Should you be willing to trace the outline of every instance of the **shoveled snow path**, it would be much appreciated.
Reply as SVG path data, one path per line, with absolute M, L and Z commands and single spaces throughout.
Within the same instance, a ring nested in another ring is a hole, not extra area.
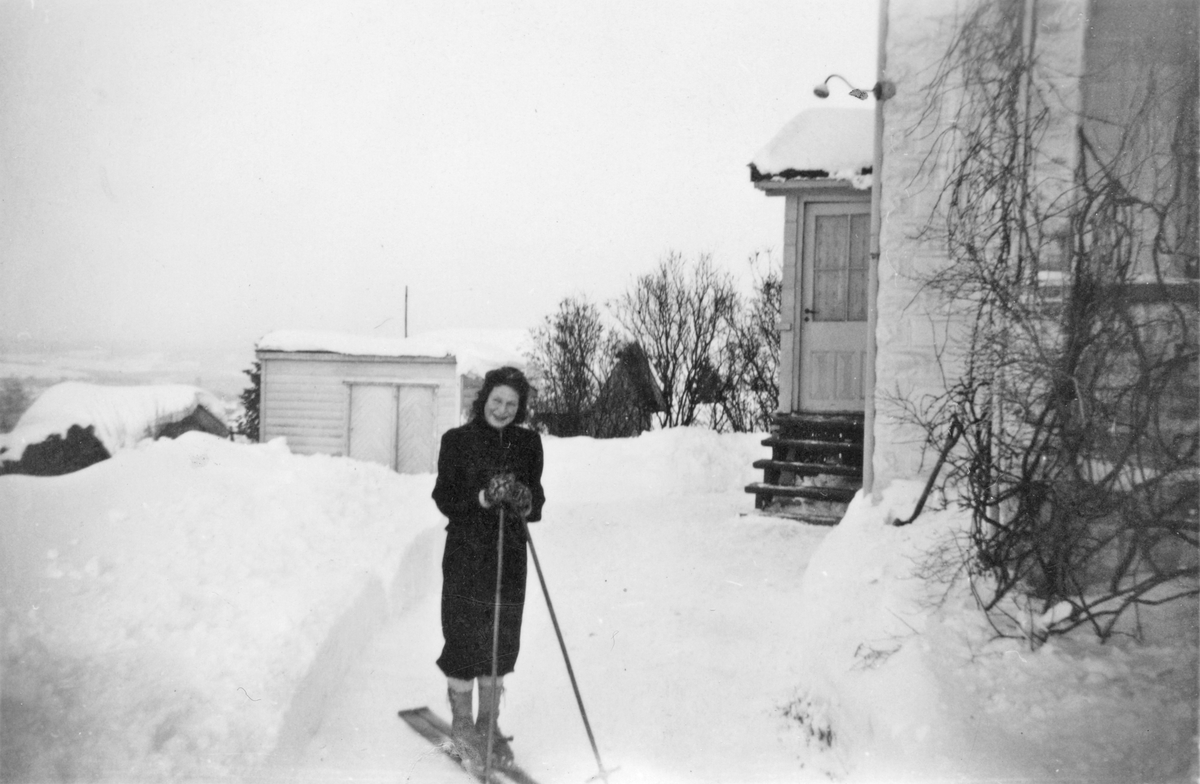
M 822 778 L 804 765 L 806 753 L 795 727 L 789 732 L 779 710 L 802 680 L 787 652 L 795 643 L 793 616 L 805 565 L 827 531 L 788 521 L 745 514 L 750 500 L 741 492 L 686 497 L 625 498 L 603 503 L 555 504 L 531 529 L 604 764 L 620 768 L 618 782 L 772 782 Z M 444 681 L 433 662 L 440 649 L 437 564 L 430 564 L 434 583 L 421 603 L 391 621 L 351 672 L 315 737 L 292 768 L 278 771 L 292 780 L 461 782 L 464 776 L 396 717 L 399 708 L 426 704 L 448 717 Z M 541 782 L 583 782 L 597 771 L 531 561 L 521 657 L 502 706 L 501 727 L 512 735 L 519 761 Z

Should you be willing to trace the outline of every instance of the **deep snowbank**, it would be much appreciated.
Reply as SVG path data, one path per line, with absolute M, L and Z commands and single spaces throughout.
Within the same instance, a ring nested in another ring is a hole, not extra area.
M 770 453 L 761 443 L 765 434 L 720 434 L 700 428 L 678 428 L 670 430 L 645 433 L 634 439 L 544 438 L 546 454 L 544 484 L 569 495 L 572 503 L 589 501 L 602 502 L 651 496 L 663 497 L 743 490 L 744 486 L 761 478 L 761 471 L 753 468 L 752 462 Z M 554 512 L 554 497 L 548 495 L 547 514 Z M 753 496 L 746 495 L 749 510 L 753 508 Z
M 1158 641 L 1143 646 L 1126 637 L 1102 645 L 1084 631 L 1031 650 L 1023 640 L 996 638 L 963 581 L 948 582 L 946 565 L 960 556 L 956 537 L 966 528 L 965 512 L 927 512 L 910 526 L 892 527 L 890 520 L 908 517 L 922 488 L 915 483 L 898 483 L 873 504 L 859 494 L 842 522 L 823 542 L 808 565 L 798 617 L 809 643 L 799 653 L 811 678 L 799 688 L 792 710 L 814 747 L 826 750 L 825 769 L 847 781 L 987 781 L 1172 782 L 1197 780 L 1198 622 L 1196 603 L 1176 603 L 1152 619 Z
M 0 480 L 0 549 L 3 553 L 3 766 L 5 778 L 16 780 L 212 779 L 253 766 L 275 747 L 303 742 L 319 720 L 322 694 L 336 684 L 339 671 L 382 620 L 388 604 L 408 601 L 415 586 L 432 584 L 434 540 L 442 521 L 427 502 L 431 478 L 401 476 L 373 465 L 342 459 L 292 456 L 281 442 L 253 447 L 189 433 L 174 441 L 149 442 L 75 474 L 49 478 L 10 476 Z M 396 580 L 407 552 L 409 571 L 422 571 L 417 580 Z
M 1052 781 L 1195 781 L 1197 773 L 1197 607 L 1179 605 L 1159 622 L 1168 633 L 1151 645 L 1064 638 L 1032 651 L 1017 640 L 996 640 L 963 585 L 923 580 L 929 560 L 964 524 L 955 512 L 929 512 L 903 529 L 886 524 L 910 511 L 917 487 L 893 486 L 876 505 L 857 497 L 842 525 L 828 530 L 744 515 L 753 505 L 740 487 L 756 478 L 761 436 L 678 429 L 624 440 L 546 439 L 547 512 L 535 535 L 562 608 L 595 726 L 606 729 L 601 743 L 631 781 Z M 443 521 L 429 499 L 433 476 L 406 476 L 344 458 L 292 456 L 281 443 L 245 445 L 191 433 L 173 441 L 146 442 L 78 473 L 57 477 L 0 476 L 0 771 L 0 779 L 23 781 L 208 781 L 267 770 L 271 759 L 294 759 L 320 723 L 349 663 L 394 613 L 435 602 Z M 562 670 L 552 632 L 534 611 L 506 713 L 521 727 L 524 759 L 580 781 L 590 763 L 574 715 L 546 709 L 568 693 L 564 684 L 540 686 Z M 431 653 L 419 679 L 438 697 Z M 632 698 L 644 721 L 627 721 Z M 437 636 L 436 620 L 418 633 Z
M 81 472 L 59 477 L 0 477 L 0 619 L 4 633 L 1 779 L 21 781 L 211 780 L 250 771 L 276 757 L 292 756 L 317 730 L 326 700 L 345 670 L 387 618 L 438 587 L 442 519 L 429 498 L 433 476 L 401 476 L 384 468 L 343 458 L 291 455 L 282 441 L 264 445 L 237 444 L 193 433 L 172 441 L 145 441 Z M 547 438 L 547 483 L 575 500 L 673 496 L 748 483 L 762 436 L 721 436 L 707 431 L 682 429 L 619 442 Z

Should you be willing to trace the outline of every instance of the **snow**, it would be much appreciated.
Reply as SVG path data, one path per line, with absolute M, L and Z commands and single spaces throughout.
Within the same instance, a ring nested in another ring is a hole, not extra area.
M 298 330 L 281 330 L 269 333 L 257 342 L 257 348 L 262 351 L 313 352 L 328 352 L 356 356 L 455 358 L 459 375 L 483 376 L 488 370 L 508 365 L 524 368 L 529 336 L 528 330 L 516 329 L 475 330 L 461 329 L 449 329 L 429 332 L 407 338 L 394 338 L 324 331 Z
M 191 384 L 235 400 L 248 382 L 241 369 L 249 366 L 253 356 L 247 345 L 240 345 L 230 348 L 203 346 L 179 347 L 145 350 L 135 346 L 72 348 L 57 346 L 28 346 L 0 340 L 0 377 L 19 379 L 30 393 L 40 391 L 60 381 L 84 381 L 109 385 Z
M 185 419 L 200 405 L 222 420 L 226 405 L 211 393 L 197 387 L 186 385 L 108 386 L 80 382 L 65 382 L 46 389 L 22 415 L 11 433 L 0 435 L 0 455 L 6 460 L 19 461 L 28 445 L 40 443 L 53 434 L 64 436 L 72 425 L 93 426 L 95 435 L 111 454 L 135 445 L 144 438 L 151 437 L 165 425 Z
M 22 355 L 14 357 L 7 357 L 0 360 L 0 378 L 34 379 L 54 382 L 66 379 L 82 380 L 88 378 L 88 372 L 74 367 L 67 367 L 57 364 L 49 364 L 39 361 L 36 357 Z
M 856 189 L 866 189 L 871 186 L 872 176 L 862 172 L 873 168 L 874 140 L 874 111 L 869 109 L 827 108 L 805 109 L 787 123 L 753 158 L 751 163 L 762 176 L 788 178 L 787 172 L 825 171 L 828 178 L 848 180 Z
M 1143 621 L 1151 644 L 1140 645 L 1125 637 L 1103 645 L 1085 635 L 1057 639 L 1034 650 L 1022 640 L 996 637 L 961 580 L 951 581 L 948 568 L 959 554 L 966 521 L 961 511 L 926 512 L 911 525 L 897 528 L 890 521 L 908 516 L 922 488 L 915 483 L 894 483 L 874 505 L 860 495 L 811 560 L 804 581 L 805 649 L 799 653 L 811 677 L 801 696 L 820 706 L 819 715 L 836 733 L 831 772 L 850 781 L 1071 781 L 1104 782 L 1195 781 L 1197 776 L 1197 605 L 1185 602 Z
M 546 517 L 531 529 L 601 755 L 615 782 L 972 781 L 1179 781 L 1196 779 L 1197 638 L 1195 605 L 1178 609 L 1151 644 L 1066 637 L 1033 650 L 1017 640 L 994 639 L 962 584 L 923 579 L 965 523 L 958 511 L 928 511 L 909 527 L 888 525 L 909 512 L 919 488 L 896 484 L 875 501 L 860 495 L 839 527 L 821 528 L 755 514 L 743 486 L 756 479 L 761 437 L 674 428 L 624 440 L 546 439 Z M 432 475 L 406 476 L 344 457 L 291 455 L 283 442 L 240 444 L 190 432 L 173 441 L 145 441 L 83 471 L 60 477 L 0 476 L 0 588 L 3 641 L 0 763 L 6 780 L 462 782 L 462 774 L 395 718 L 397 708 L 427 704 L 446 716 L 445 683 L 436 668 L 442 520 L 431 502 Z M 520 661 L 509 682 L 500 720 L 521 760 L 540 782 L 582 781 L 597 772 L 535 576 L 531 574 Z

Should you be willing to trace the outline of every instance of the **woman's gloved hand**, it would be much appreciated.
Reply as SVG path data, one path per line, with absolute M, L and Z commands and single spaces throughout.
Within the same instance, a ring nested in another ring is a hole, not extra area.
M 507 507 L 523 519 L 529 515 L 532 509 L 532 492 L 526 485 L 518 481 L 513 481 L 510 487 L 505 503 Z
M 487 485 L 481 493 L 481 501 L 483 506 L 490 508 L 507 501 L 510 495 L 512 486 L 517 483 L 512 473 L 496 473 L 489 481 Z

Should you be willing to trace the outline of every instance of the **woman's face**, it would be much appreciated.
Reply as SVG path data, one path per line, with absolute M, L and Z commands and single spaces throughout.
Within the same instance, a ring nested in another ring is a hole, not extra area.
M 484 413 L 487 424 L 497 429 L 502 429 L 512 422 L 516 415 L 519 407 L 519 395 L 515 389 L 505 385 L 500 385 L 493 388 L 484 406 Z

